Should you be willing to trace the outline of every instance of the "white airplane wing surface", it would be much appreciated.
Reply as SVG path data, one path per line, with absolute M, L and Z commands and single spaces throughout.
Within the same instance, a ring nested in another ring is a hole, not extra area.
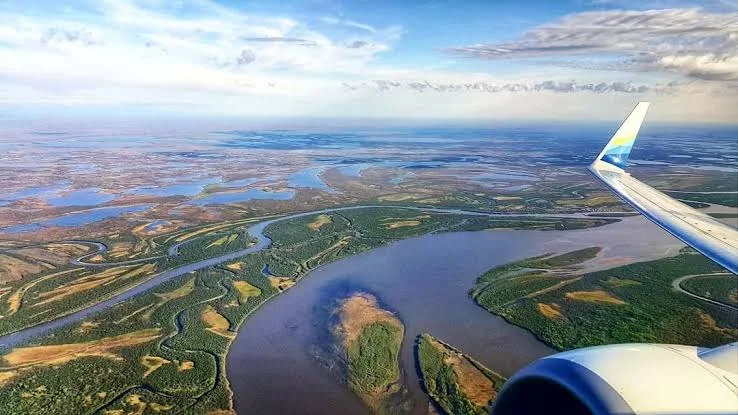
M 662 344 L 624 344 L 600 346 L 573 350 L 544 357 L 523 368 L 509 379 L 497 397 L 493 411 L 497 415 L 537 414 L 598 415 L 626 414 L 671 415 L 701 414 L 706 415 L 738 414 L 738 342 L 711 349 L 698 347 Z M 592 173 L 631 206 L 670 233 L 732 272 L 738 274 L 738 235 L 737 231 L 643 183 L 626 173 L 627 159 L 649 104 L 642 101 L 633 111 L 590 167 Z
M 738 276 L 738 231 L 693 208 L 686 205 L 634 178 L 625 171 L 629 154 L 649 106 L 648 102 L 640 102 L 627 118 L 589 168 L 594 175 L 632 207 L 674 236 Z

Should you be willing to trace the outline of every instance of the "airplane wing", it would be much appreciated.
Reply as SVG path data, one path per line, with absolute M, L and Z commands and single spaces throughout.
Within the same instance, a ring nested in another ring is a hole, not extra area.
M 650 220 L 682 241 L 738 276 L 738 231 L 693 208 L 686 205 L 634 178 L 625 171 L 629 154 L 649 106 L 649 102 L 640 102 L 633 110 L 589 168 L 592 173 L 623 200 Z
M 737 342 L 711 349 L 698 347 L 662 344 L 624 344 L 600 346 L 573 350 L 544 357 L 523 368 L 507 381 L 497 397 L 492 412 L 497 415 L 552 413 L 573 415 L 652 414 L 738 414 L 738 346 Z M 637 105 L 590 167 L 591 172 L 625 201 L 662 228 L 732 272 L 738 274 L 738 231 L 733 229 L 641 182 L 625 172 L 628 157 L 649 105 L 643 101 Z

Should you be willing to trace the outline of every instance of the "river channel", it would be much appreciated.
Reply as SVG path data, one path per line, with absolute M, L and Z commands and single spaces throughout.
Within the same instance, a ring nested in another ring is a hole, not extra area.
M 553 351 L 524 330 L 509 324 L 478 306 L 466 295 L 477 277 L 491 267 L 519 259 L 548 252 L 559 252 L 592 246 L 602 246 L 604 250 L 598 258 L 587 266 L 591 269 L 604 268 L 635 260 L 654 259 L 675 253 L 683 244 L 640 217 L 631 217 L 617 223 L 594 229 L 575 231 L 483 231 L 428 235 L 401 241 L 323 266 L 313 271 L 291 289 L 265 304 L 244 322 L 227 356 L 227 374 L 233 390 L 235 410 L 240 414 L 259 413 L 323 414 L 368 413 L 359 400 L 348 390 L 323 359 L 316 357 L 326 338 L 325 316 L 327 307 L 346 294 L 358 290 L 372 293 L 406 325 L 401 355 L 404 383 L 408 387 L 414 413 L 428 413 L 428 398 L 420 388 L 413 356 L 414 339 L 419 333 L 428 332 L 464 351 L 490 368 L 508 376 L 526 364 Z
M 616 223 L 597 228 L 572 231 L 488 231 L 433 234 L 400 241 L 320 267 L 303 278 L 296 286 L 266 303 L 245 321 L 229 351 L 226 362 L 227 375 L 233 389 L 235 409 L 240 413 L 337 414 L 366 413 L 364 406 L 339 380 L 319 356 L 326 336 L 325 317 L 328 305 L 350 292 L 365 291 L 373 294 L 405 323 L 405 334 L 401 354 L 403 377 L 415 413 L 428 413 L 428 399 L 420 388 L 413 357 L 413 342 L 418 333 L 428 332 L 457 347 L 494 370 L 508 376 L 526 364 L 553 351 L 524 330 L 509 324 L 479 307 L 466 295 L 476 278 L 489 268 L 508 262 L 544 253 L 562 252 L 592 246 L 603 246 L 601 254 L 587 265 L 589 269 L 607 268 L 632 261 L 654 259 L 674 254 L 684 245 L 642 217 L 627 217 Z M 267 248 L 271 242 L 262 232 L 269 224 L 298 217 L 339 210 L 376 207 L 362 206 L 307 212 L 273 219 L 252 225 L 247 231 L 257 243 L 246 249 L 166 271 L 141 284 L 102 302 L 68 315 L 0 338 L 0 347 L 11 347 L 83 319 L 184 273 L 221 263 Z M 409 208 L 444 213 L 483 215 L 488 214 L 458 210 Z M 509 215 L 516 216 L 580 217 L 584 215 Z M 176 246 L 168 254 L 177 255 Z

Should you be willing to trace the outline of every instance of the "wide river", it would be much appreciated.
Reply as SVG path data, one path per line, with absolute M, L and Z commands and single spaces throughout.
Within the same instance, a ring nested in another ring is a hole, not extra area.
M 401 355 L 404 382 L 408 388 L 415 413 L 428 413 L 428 398 L 420 388 L 413 357 L 413 342 L 418 333 L 428 332 L 459 348 L 490 368 L 508 376 L 534 359 L 554 352 L 526 331 L 490 314 L 474 303 L 467 294 L 477 277 L 491 267 L 515 260 L 548 252 L 561 252 L 591 246 L 604 246 L 602 254 L 588 266 L 593 269 L 610 267 L 626 262 L 659 258 L 675 252 L 684 245 L 641 217 L 631 217 L 614 224 L 594 229 L 575 231 L 480 231 L 429 235 L 401 241 L 323 266 L 313 271 L 294 287 L 265 304 L 245 321 L 227 357 L 227 373 L 233 389 L 235 409 L 241 414 L 257 413 L 325 414 L 368 413 L 357 398 L 344 386 L 328 367 L 325 360 L 316 357 L 324 342 L 326 331 L 325 317 L 328 306 L 348 292 L 362 290 L 375 294 L 386 307 L 395 312 L 406 326 Z
M 181 275 L 211 266 L 221 264 L 268 248 L 271 244 L 271 240 L 263 234 L 264 230 L 269 224 L 321 213 L 360 209 L 367 209 L 394 206 L 360 206 L 333 208 L 309 212 L 297 213 L 263 221 L 250 226 L 246 232 L 257 242 L 247 248 L 191 263 L 159 273 L 148 280 L 108 299 L 61 317 L 30 327 L 0 337 L 0 349 L 7 349 L 36 338 L 50 331 L 64 327 L 83 319 L 142 293 L 164 282 Z M 146 262 L 160 258 L 162 256 L 111 263 L 99 264 L 87 263 L 86 259 L 105 250 L 105 245 L 92 241 L 82 241 L 95 245 L 99 250 L 71 261 L 72 264 L 99 268 Z M 408 207 L 401 207 L 405 209 L 442 213 L 481 216 L 507 217 L 511 216 L 546 217 L 547 215 L 528 214 L 519 215 L 505 214 L 493 214 L 451 209 Z M 168 250 L 168 256 L 176 256 L 180 246 L 199 238 L 194 238 L 171 246 Z M 550 217 L 586 217 L 582 214 L 565 214 L 563 215 L 548 215 Z

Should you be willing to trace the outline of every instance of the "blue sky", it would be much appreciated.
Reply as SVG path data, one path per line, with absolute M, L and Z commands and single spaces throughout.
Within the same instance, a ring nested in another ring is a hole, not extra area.
M 664 0 L 484 1 L 341 1 L 131 0 L 33 1 L 0 0 L 0 105 L 0 113 L 51 116 L 70 114 L 119 115 L 134 114 L 187 116 L 440 118 L 449 119 L 617 119 L 638 100 L 653 100 L 652 120 L 734 123 L 738 115 L 738 0 L 693 2 Z

